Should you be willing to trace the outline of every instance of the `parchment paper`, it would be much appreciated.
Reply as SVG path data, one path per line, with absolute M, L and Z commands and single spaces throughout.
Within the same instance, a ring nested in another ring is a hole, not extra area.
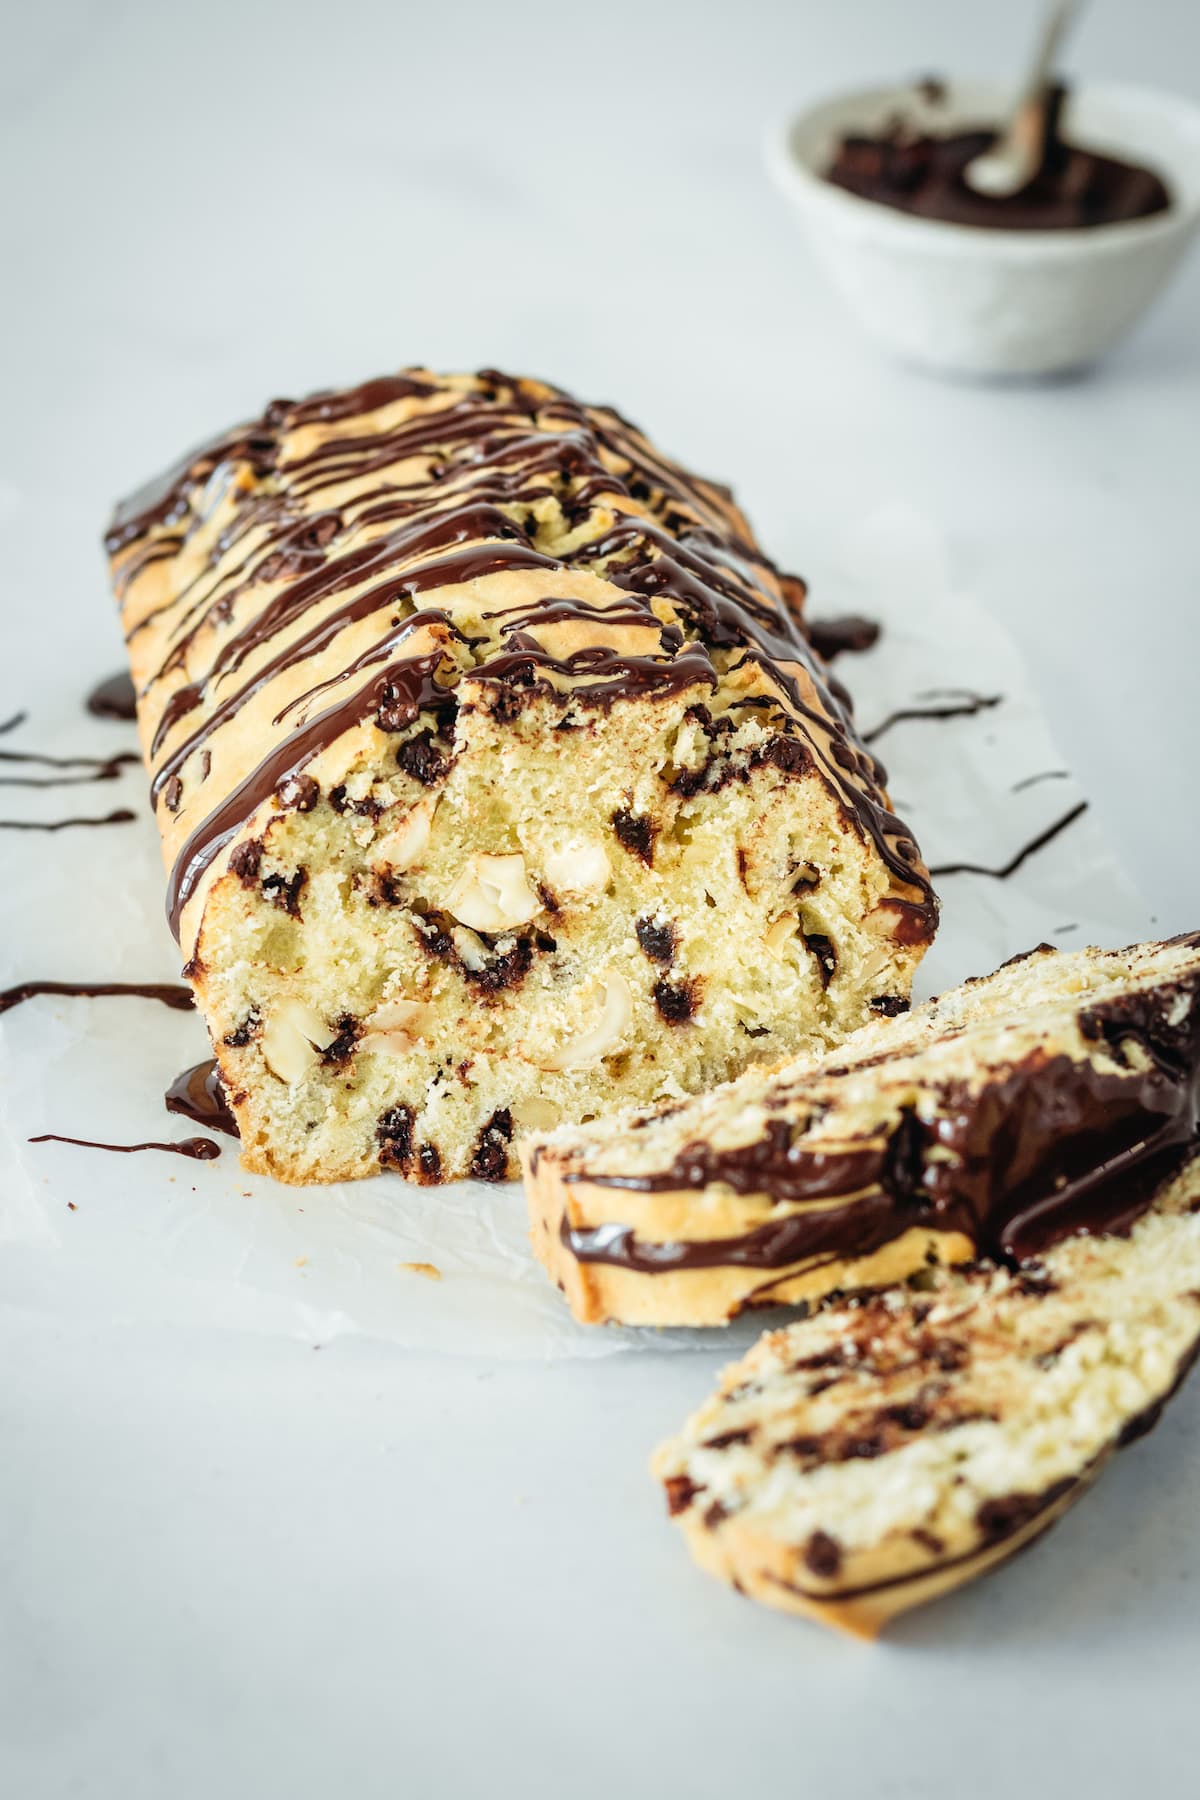
M 465 1183 L 424 1190 L 391 1178 L 299 1191 L 242 1172 L 230 1140 L 217 1162 L 201 1163 L 151 1152 L 126 1156 L 26 1140 L 45 1130 L 124 1143 L 188 1136 L 195 1128 L 164 1113 L 160 1096 L 176 1072 L 209 1053 L 201 1021 L 140 999 L 37 1000 L 0 1018 L 0 1302 L 79 1319 L 221 1327 L 324 1341 L 354 1331 L 420 1350 L 510 1358 L 549 1358 L 713 1346 L 714 1334 L 578 1328 L 529 1253 L 521 1188 Z M 967 695 L 1003 698 L 969 717 L 897 722 L 877 740 L 898 810 L 914 829 L 931 867 L 967 862 L 998 869 L 1084 798 L 1062 761 L 1015 648 L 1001 627 L 950 584 L 938 537 L 913 514 L 895 508 L 872 518 L 846 549 L 832 601 L 882 621 L 881 644 L 838 664 L 868 733 L 897 710 L 952 704 Z M 28 978 L 158 981 L 176 978 L 177 956 L 162 915 L 162 863 L 138 768 L 117 783 L 48 790 L 4 789 L 3 817 L 42 819 L 136 807 L 138 823 L 90 831 L 2 833 L 3 986 Z M 1037 942 L 1119 944 L 1149 933 L 1148 913 L 1086 812 L 1005 880 L 971 873 L 939 880 L 944 916 L 938 941 L 923 966 L 918 994 L 934 992 Z M 73 693 L 3 740 L 8 747 L 108 753 L 123 746 L 122 728 L 86 719 Z M 760 1332 L 762 1319 L 734 1324 L 719 1339 L 733 1355 Z M 442 1274 L 436 1283 L 400 1266 L 431 1262 Z

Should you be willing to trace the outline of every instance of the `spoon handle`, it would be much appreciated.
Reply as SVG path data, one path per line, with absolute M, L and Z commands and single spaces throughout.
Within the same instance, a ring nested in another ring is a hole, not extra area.
M 1028 78 L 1013 110 L 1013 117 L 1039 95 L 1045 86 L 1059 47 L 1082 5 L 1082 0 L 1057 0 L 1047 13 Z

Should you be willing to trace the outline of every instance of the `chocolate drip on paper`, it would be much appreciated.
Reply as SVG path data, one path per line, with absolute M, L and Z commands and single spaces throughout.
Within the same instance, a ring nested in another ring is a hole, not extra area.
M 930 871 L 934 878 L 956 874 L 971 873 L 984 875 L 999 879 L 1007 879 L 1038 851 L 1050 843 L 1087 811 L 1088 802 L 1082 800 L 1065 815 L 1025 845 L 1005 864 L 995 868 L 969 863 L 942 865 Z
M 122 721 L 132 721 L 136 719 L 136 695 L 131 676 L 128 672 L 119 672 L 97 684 L 87 697 L 86 710 L 94 716 Z
M 960 700 L 948 699 L 945 703 L 899 709 L 890 714 L 878 725 L 862 734 L 864 743 L 872 745 L 896 725 L 905 722 L 917 722 L 929 720 L 942 721 L 975 716 L 1002 703 L 1004 695 L 964 694 Z
M 0 820 L 0 830 L 35 831 L 53 832 L 76 827 L 98 827 L 132 822 L 137 815 L 128 809 L 118 809 L 103 817 L 73 817 L 52 821 L 26 821 Z
M 35 788 L 48 788 L 114 780 L 118 778 L 123 768 L 140 763 L 141 759 L 135 752 L 122 752 L 106 758 L 84 756 L 56 757 L 38 753 L 0 749 L 0 766 L 15 764 L 55 769 L 61 773 L 48 776 L 12 776 L 0 774 L 0 786 L 17 786 Z
M 55 1142 L 122 1154 L 153 1150 L 180 1155 L 195 1160 L 212 1160 L 220 1155 L 220 1146 L 210 1139 L 195 1137 L 175 1142 L 150 1141 L 136 1144 L 116 1144 L 102 1141 L 86 1140 L 54 1133 L 45 1133 L 28 1138 L 29 1143 Z
M 230 1108 L 215 1059 L 207 1059 L 182 1072 L 171 1084 L 164 1097 L 167 1110 L 185 1117 L 199 1124 L 236 1138 L 240 1135 L 235 1117 Z
M 844 653 L 863 653 L 875 646 L 881 636 L 882 626 L 877 622 L 857 613 L 833 617 L 803 620 L 807 635 L 814 649 L 827 662 Z
M 33 980 L 0 991 L 0 1013 L 39 996 L 92 997 L 128 996 L 152 1000 L 178 1011 L 191 1010 L 194 1004 L 192 990 L 179 984 L 81 983 L 50 980 Z

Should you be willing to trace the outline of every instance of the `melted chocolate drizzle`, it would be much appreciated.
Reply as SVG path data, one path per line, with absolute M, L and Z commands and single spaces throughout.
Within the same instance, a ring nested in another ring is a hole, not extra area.
M 584 409 L 559 390 L 535 393 L 493 370 L 465 393 L 407 373 L 342 394 L 273 403 L 260 419 L 194 454 L 119 509 L 107 540 L 121 593 L 160 552 L 172 556 L 224 495 L 238 495 L 239 466 L 274 477 L 276 492 L 241 492 L 232 520 L 187 588 L 133 626 L 131 636 L 168 609 L 178 610 L 166 658 L 146 689 L 183 665 L 198 632 L 228 620 L 236 596 L 259 582 L 285 582 L 220 645 L 205 677 L 174 689 L 160 713 L 151 755 L 170 749 L 155 768 L 152 795 L 178 805 L 182 767 L 268 680 L 321 650 L 354 623 L 395 607 L 388 635 L 335 680 L 388 658 L 386 673 L 312 719 L 302 709 L 333 680 L 289 702 L 275 722 L 301 714 L 290 735 L 187 837 L 168 888 L 173 928 L 208 867 L 287 775 L 294 775 L 344 731 L 377 711 L 377 681 L 414 693 L 418 708 L 447 702 L 447 689 L 431 683 L 430 659 L 403 656 L 403 639 L 438 615 L 406 612 L 422 591 L 507 570 L 597 570 L 631 595 L 628 606 L 603 612 L 574 599 L 548 598 L 512 621 L 497 651 L 464 672 L 505 689 L 507 705 L 566 680 L 573 704 L 608 706 L 616 699 L 717 684 L 713 650 L 759 665 L 800 719 L 817 728 L 814 761 L 909 897 L 892 897 L 897 936 L 912 942 L 931 934 L 937 906 L 914 844 L 886 805 L 880 769 L 855 740 L 841 697 L 793 612 L 804 584 L 784 576 L 729 527 L 726 489 L 682 473 L 611 409 Z M 659 513 L 623 512 L 605 533 L 556 560 L 533 546 L 534 523 L 501 510 L 556 497 L 572 520 L 585 518 L 594 501 L 653 502 Z M 653 629 L 659 650 L 627 657 L 601 646 L 556 659 L 538 642 L 537 629 L 570 615 Z M 249 658 L 316 608 L 350 587 L 358 590 L 261 663 L 176 743 L 175 729 Z M 351 420 L 390 401 L 415 397 L 446 401 L 398 421 L 296 447 L 296 426 Z M 375 473 L 379 484 L 331 509 L 309 511 L 316 495 Z M 340 534 L 366 524 L 390 529 L 339 553 Z M 427 472 L 407 486 L 394 479 L 397 469 L 414 456 L 427 459 Z M 653 603 L 660 596 L 671 601 L 691 636 L 657 618 Z M 448 653 L 443 674 L 452 683 L 465 669 Z M 443 617 L 448 652 L 464 642 Z
M 236 1138 L 240 1136 L 235 1116 L 230 1109 L 218 1067 L 214 1059 L 208 1059 L 184 1071 L 172 1082 L 165 1095 L 165 1106 L 169 1112 L 180 1114 L 199 1124 Z
M 0 820 L 0 830 L 37 831 L 53 832 L 74 827 L 95 827 L 126 823 L 135 820 L 136 814 L 127 809 L 118 809 L 103 817 L 73 817 L 55 821 L 26 821 Z
M 881 636 L 882 628 L 880 624 L 862 615 L 848 614 L 829 618 L 806 620 L 805 627 L 810 642 L 819 655 L 827 662 L 844 653 L 863 653 L 875 646 Z
M 1029 842 L 1004 865 L 994 868 L 968 863 L 939 866 L 931 871 L 932 876 L 937 877 L 966 873 L 982 874 L 997 879 L 1007 879 L 1019 869 L 1031 856 L 1054 840 L 1088 810 L 1088 801 L 1081 801 L 1066 814 Z
M 878 725 L 863 734 L 863 742 L 871 746 L 896 725 L 903 722 L 916 722 L 928 720 L 948 720 L 975 716 L 1002 703 L 1004 696 L 971 694 L 964 692 L 962 699 L 949 699 L 943 704 L 899 709 L 890 714 Z
M 0 992 L 0 1013 L 39 996 L 94 997 L 128 996 L 149 999 L 179 1011 L 191 1010 L 194 1004 L 192 990 L 179 984 L 78 983 L 47 980 L 32 980 Z
M 21 764 L 56 769 L 64 772 L 50 776 L 0 776 L 0 786 L 17 786 L 33 788 L 48 788 L 114 780 L 118 778 L 123 768 L 140 763 L 141 759 L 135 752 L 122 752 L 106 758 L 84 756 L 56 757 L 37 753 L 0 750 L 0 764 Z
M 1020 780 L 1013 785 L 1010 791 L 1014 793 L 1020 792 L 1048 780 L 1070 779 L 1070 771 L 1064 770 L 1048 770 L 1035 773 Z
M 1017 1263 L 1035 1258 L 1052 1243 L 1075 1232 L 1125 1232 L 1200 1145 L 1200 975 L 1125 995 L 1080 1010 L 1083 1036 L 1105 1046 L 1118 1071 L 1038 1051 L 975 1094 L 959 1083 L 942 1092 L 933 1123 L 906 1112 L 889 1138 L 830 1155 L 807 1147 L 785 1120 L 772 1121 L 762 1139 L 735 1150 L 718 1150 L 703 1142 L 688 1146 L 669 1169 L 646 1175 L 567 1174 L 566 1180 L 636 1192 L 688 1191 L 719 1181 L 739 1194 L 768 1194 L 779 1202 L 845 1201 L 786 1215 L 734 1238 L 657 1243 L 640 1240 L 631 1226 L 611 1223 L 583 1231 L 562 1220 L 561 1239 L 577 1260 L 610 1263 L 642 1273 L 729 1266 L 770 1270 L 863 1257 L 912 1228 L 963 1233 L 984 1254 Z
M 87 697 L 86 710 L 94 716 L 121 721 L 132 721 L 136 719 L 136 695 L 131 675 L 127 672 L 120 672 L 100 682 Z
M 293 731 L 188 837 L 168 881 L 168 917 L 177 939 L 183 909 L 210 864 L 251 816 L 284 782 L 295 778 L 312 758 L 341 733 L 386 708 L 390 719 L 415 720 L 422 707 L 433 707 L 447 695 L 432 679 L 443 655 L 442 651 L 386 665 L 350 696 L 320 713 L 313 721 Z
M 195 1160 L 212 1160 L 220 1155 L 220 1146 L 210 1139 L 195 1137 L 175 1142 L 163 1142 L 151 1141 L 129 1145 L 80 1139 L 53 1133 L 45 1133 L 28 1138 L 29 1143 L 56 1142 L 123 1154 L 152 1150 L 180 1155 Z
M 27 721 L 29 715 L 23 711 L 19 711 L 0 724 L 0 735 L 4 735 L 17 728 Z

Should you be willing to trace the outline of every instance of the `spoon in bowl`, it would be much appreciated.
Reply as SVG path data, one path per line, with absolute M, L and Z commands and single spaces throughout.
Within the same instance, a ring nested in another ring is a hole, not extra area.
M 1032 66 L 1010 114 L 1007 125 L 988 149 L 970 161 L 963 170 L 963 182 L 977 193 L 998 200 L 1017 194 L 1033 180 L 1041 166 L 1045 147 L 1051 67 L 1062 40 L 1078 11 L 1082 0 L 1059 0 L 1050 8 L 1039 37 Z

